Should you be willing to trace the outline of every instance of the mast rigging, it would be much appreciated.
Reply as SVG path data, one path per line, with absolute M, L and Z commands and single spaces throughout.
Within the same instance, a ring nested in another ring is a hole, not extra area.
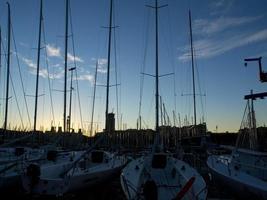
M 37 62 L 37 68 L 36 85 L 35 102 L 34 120 L 34 132 L 36 131 L 37 115 L 38 96 L 38 92 L 39 78 L 40 59 L 41 42 L 41 27 L 43 18 L 42 9 L 42 0 L 40 2 L 40 11 L 39 28 L 38 45 Z
M 191 54 L 191 59 L 192 73 L 193 89 L 193 99 L 194 113 L 194 117 L 193 121 L 194 125 L 194 131 L 196 128 L 196 101 L 195 84 L 195 76 L 194 67 L 195 69 L 194 64 L 194 59 L 193 42 L 192 30 L 191 17 L 191 12 L 189 9 L 189 18 L 190 34 L 190 38 Z
M 5 106 L 5 116 L 4 127 L 3 127 L 6 132 L 7 126 L 8 112 L 8 108 L 9 92 L 9 85 L 10 69 L 10 43 L 11 37 L 10 39 L 11 31 L 11 18 L 10 9 L 10 5 L 7 1 L 8 9 L 8 48 L 7 57 L 8 55 L 7 60 L 7 71 L 6 88 L 6 97 L 5 101 L 6 99 Z
M 112 28 L 112 20 L 113 4 L 113 0 L 110 0 L 110 7 L 109 28 L 108 26 L 109 30 L 108 45 L 108 55 L 107 72 L 107 76 L 106 93 L 106 103 L 105 120 L 105 131 L 109 133 L 108 126 L 108 118 L 109 102 L 109 94 L 110 80 L 110 65 L 111 49 L 111 44 Z
M 67 64 L 68 66 L 67 60 L 68 44 L 68 16 L 69 4 L 69 0 L 66 0 L 66 8 L 65 15 L 66 13 L 65 24 L 65 58 L 64 56 L 65 60 L 65 64 L 64 79 L 64 103 L 63 120 L 63 127 L 65 133 L 66 131 L 66 107 L 67 101 L 66 103 L 67 89 Z

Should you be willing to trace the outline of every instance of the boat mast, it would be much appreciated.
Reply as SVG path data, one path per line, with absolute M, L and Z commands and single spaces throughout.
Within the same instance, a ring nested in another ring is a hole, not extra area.
M 36 130 L 37 114 L 38 97 L 38 92 L 39 76 L 40 60 L 41 41 L 41 26 L 43 18 L 42 9 L 42 0 L 40 2 L 40 11 L 39 28 L 38 45 L 37 62 L 37 70 L 36 85 L 35 102 L 34 120 L 34 133 Z
M 66 10 L 65 27 L 65 63 L 64 80 L 64 105 L 63 122 L 63 128 L 65 133 L 66 131 L 66 107 L 67 101 L 66 103 L 67 89 L 67 63 L 68 65 L 67 60 L 68 44 L 68 20 L 69 0 L 66 0 Z
M 71 72 L 71 76 L 70 91 L 70 96 L 69 107 L 69 111 L 68 124 L 67 122 L 68 126 L 67 128 L 69 133 L 71 130 L 71 112 L 72 98 L 72 91 L 74 88 L 72 86 L 73 72 L 74 69 L 75 71 L 76 67 L 73 67 L 68 70 Z
M 4 127 L 3 127 L 5 131 L 7 129 L 7 125 L 8 109 L 9 92 L 9 84 L 10 68 L 10 43 L 11 27 L 11 18 L 10 9 L 10 5 L 7 1 L 8 9 L 8 45 L 7 66 L 7 71 L 6 88 L 6 97 L 5 101 L 6 99 L 5 106 L 5 116 Z
M 109 130 L 107 130 L 108 126 L 107 123 L 108 125 L 108 113 L 109 97 L 109 89 L 110 85 L 109 81 L 110 75 L 110 64 L 111 48 L 111 44 L 112 28 L 112 12 L 113 4 L 113 0 L 110 0 L 110 9 L 109 26 L 109 30 L 108 47 L 108 54 L 107 71 L 107 77 L 106 94 L 106 109 L 105 116 L 106 114 L 105 118 L 106 116 L 105 123 L 105 129 L 106 133 L 108 131 L 109 133 Z
M 91 120 L 90 135 L 90 137 L 92 137 L 93 127 L 94 110 L 95 101 L 96 87 L 97 76 L 98 66 L 98 59 L 96 62 L 96 67 L 94 80 L 94 84 L 93 99 L 92 111 Z
M 157 136 L 158 138 L 159 132 L 159 89 L 158 87 L 159 83 L 158 66 L 158 8 L 159 10 L 158 4 L 158 0 L 155 0 L 155 24 L 156 38 L 156 62 L 155 67 L 156 67 L 155 84 L 155 91 L 156 89 L 155 98 L 155 116 L 156 118 L 155 123 L 155 127 Z
M 1 60 L 2 56 L 2 50 L 1 52 L 2 48 L 1 49 L 2 42 L 2 38 L 1 29 L 1 25 L 0 27 L 0 79 L 1 79 L 1 74 L 2 62 L 2 58 Z M 1 81 L 1 80 L 0 80 L 0 81 Z
M 194 65 L 194 60 L 193 43 L 192 29 L 191 18 L 191 12 L 189 9 L 189 19 L 190 33 L 190 37 L 191 53 L 191 57 L 192 73 L 193 89 L 193 98 L 194 114 L 194 131 L 196 127 L 197 122 L 196 124 L 196 99 L 195 86 L 195 82 Z

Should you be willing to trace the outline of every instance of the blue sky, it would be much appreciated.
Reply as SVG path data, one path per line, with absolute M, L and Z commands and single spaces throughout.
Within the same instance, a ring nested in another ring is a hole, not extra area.
M 267 70 L 266 64 L 267 48 L 267 15 L 266 10 L 267 4 L 266 0 L 219 0 L 215 1 L 207 0 L 200 1 L 170 0 L 160 0 L 159 5 L 168 4 L 168 7 L 162 8 L 159 15 L 159 60 L 160 74 L 175 72 L 175 76 L 164 77 L 160 79 L 160 92 L 171 120 L 173 109 L 180 116 L 182 123 L 186 117 L 190 122 L 193 112 L 192 96 L 185 95 L 192 93 L 191 68 L 189 49 L 189 33 L 188 10 L 191 9 L 192 15 L 194 48 L 196 55 L 195 60 L 197 68 L 197 93 L 205 96 L 197 96 L 197 106 L 198 120 L 204 116 L 209 130 L 214 131 L 217 125 L 219 131 L 235 131 L 239 128 L 245 105 L 243 98 L 252 89 L 256 92 L 266 92 L 266 84 L 258 82 L 258 63 L 250 63 L 245 69 L 243 59 L 248 57 L 263 56 L 263 68 Z M 140 72 L 143 67 L 145 73 L 154 73 L 154 11 L 144 5 L 155 3 L 151 0 L 114 0 L 114 10 L 115 24 L 119 26 L 115 31 L 115 41 L 113 36 L 111 68 L 111 84 L 115 84 L 115 56 L 114 45 L 116 40 L 116 58 L 119 88 L 119 115 L 127 128 L 135 128 L 138 115 L 140 92 Z M 73 67 L 76 59 L 78 81 L 82 112 L 82 122 L 81 124 L 76 83 L 73 98 L 73 127 L 88 129 L 91 113 L 94 75 L 96 59 L 99 63 L 98 84 L 105 84 L 106 78 L 106 66 L 108 30 L 102 27 L 108 25 L 109 9 L 109 0 L 70 0 L 75 56 L 72 46 L 72 37 L 69 37 L 69 67 Z M 19 59 L 26 95 L 34 95 L 36 66 L 39 11 L 39 0 L 10 0 L 13 27 L 17 50 L 12 40 L 12 47 L 11 74 L 18 100 L 24 126 L 30 127 L 21 85 L 16 55 Z M 65 0 L 44 0 L 44 22 L 46 43 L 42 42 L 42 46 L 46 47 L 49 73 L 51 80 L 55 125 L 62 125 L 63 115 L 63 93 L 58 90 L 63 90 L 64 45 Z M 45 48 L 41 54 L 41 73 L 39 94 L 45 94 L 39 97 L 38 118 L 37 127 L 43 126 L 48 129 L 53 119 L 49 93 L 46 63 Z M 154 79 L 145 75 L 142 99 L 142 114 L 145 127 L 154 128 Z M 97 91 L 95 118 L 95 128 L 101 129 L 104 125 L 105 101 L 105 88 L 98 86 Z M 10 84 L 10 104 L 9 123 L 12 127 L 21 125 L 13 90 Z M 256 106 L 258 125 L 263 125 L 267 123 L 266 108 L 266 101 L 258 100 Z M 7 6 L 4 1 L 0 1 L 0 22 L 4 41 L 6 37 Z M 5 75 L 6 71 L 5 58 L 2 54 L 1 83 L 1 97 L 4 97 Z M 116 101 L 116 90 L 113 86 L 110 90 L 110 110 L 117 114 Z M 34 97 L 26 96 L 31 126 L 33 123 Z M 4 112 L 4 101 L 2 98 L 0 109 L 1 113 L 0 120 L 3 124 Z M 6 41 L 2 44 L 6 50 Z

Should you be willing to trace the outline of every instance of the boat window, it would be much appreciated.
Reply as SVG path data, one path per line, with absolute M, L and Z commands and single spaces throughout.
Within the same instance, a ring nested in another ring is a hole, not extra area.
M 153 156 L 152 163 L 152 168 L 157 168 L 161 169 L 165 168 L 167 163 L 167 159 L 166 155 L 162 154 L 156 154 Z
M 102 163 L 103 161 L 104 156 L 104 152 L 100 151 L 95 151 L 91 153 L 91 161 L 94 163 Z

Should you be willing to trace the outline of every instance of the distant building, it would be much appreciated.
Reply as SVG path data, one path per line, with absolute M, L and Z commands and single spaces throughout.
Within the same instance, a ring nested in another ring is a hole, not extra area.
M 107 131 L 109 133 L 114 133 L 115 129 L 115 114 L 113 113 L 108 113 L 107 120 L 107 130 L 104 131 Z

